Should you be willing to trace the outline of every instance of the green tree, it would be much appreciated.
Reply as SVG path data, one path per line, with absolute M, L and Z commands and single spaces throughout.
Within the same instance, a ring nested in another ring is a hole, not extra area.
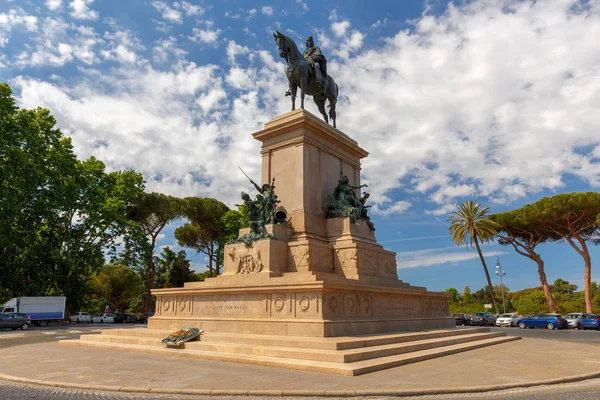
M 225 204 L 215 199 L 209 198 L 188 197 L 184 199 L 183 206 L 183 212 L 186 218 L 191 221 L 179 227 L 175 231 L 175 237 L 178 241 L 180 245 L 189 247 L 194 249 L 198 252 L 203 253 L 207 256 L 209 264 L 208 265 L 210 276 L 217 276 L 222 265 L 222 258 L 219 257 L 219 249 L 220 239 L 223 235 L 223 224 L 221 220 L 229 210 Z
M 487 218 L 495 225 L 499 244 L 506 246 L 511 245 L 517 253 L 530 259 L 536 262 L 539 278 L 550 312 L 555 313 L 556 309 L 545 271 L 544 262 L 540 254 L 536 252 L 536 247 L 541 244 L 549 240 L 550 236 L 547 230 L 537 222 L 537 208 L 528 205 L 518 209 L 506 212 L 491 215 Z
M 493 240 L 495 232 L 494 224 L 489 221 L 486 217 L 489 211 L 489 207 L 485 207 L 472 201 L 468 201 L 459 205 L 457 210 L 447 219 L 450 223 L 449 232 L 454 242 L 459 246 L 464 244 L 468 247 L 475 247 L 480 258 L 486 277 L 491 299 L 497 315 L 499 313 L 495 298 L 493 291 L 493 287 L 487 266 L 481 250 L 479 242 L 487 242 Z
M 218 265 L 222 266 L 224 262 L 224 246 L 230 241 L 236 239 L 239 235 L 239 230 L 249 226 L 249 221 L 248 219 L 245 204 L 239 206 L 238 210 L 229 210 L 223 215 L 219 221 L 219 237 L 217 238 L 218 248 Z
M 109 304 L 113 310 L 120 309 L 124 311 L 135 307 L 140 296 L 144 291 L 144 287 L 143 283 L 137 274 L 129 267 L 122 265 L 108 264 L 91 278 L 90 283 L 94 298 L 99 300 L 101 306 Z
M 456 288 L 449 288 L 444 291 L 451 296 L 450 298 L 450 302 L 457 303 L 461 302 L 461 298 L 460 294 Z
M 9 86 L 0 83 L 0 131 L 2 135 L 0 142 L 0 287 L 4 294 L 13 296 L 36 295 L 66 295 L 68 311 L 78 311 L 90 291 L 88 281 L 92 273 L 102 268 L 106 252 L 114 255 L 118 239 L 128 226 L 127 211 L 133 201 L 143 190 L 143 180 L 140 174 L 132 171 L 106 173 L 104 164 L 93 157 L 85 161 L 79 161 L 74 154 L 70 139 L 64 138 L 50 112 L 46 109 L 24 110 L 16 108 Z
M 472 298 L 471 291 L 469 287 L 470 286 L 465 286 L 465 287 L 463 291 L 463 300 L 465 304 L 468 304 L 472 302 Z
M 183 287 L 185 282 L 189 282 L 195 280 L 194 272 L 190 269 L 190 261 L 186 257 L 186 252 L 182 250 L 177 253 L 176 258 L 173 262 L 169 271 L 169 275 L 168 279 L 169 287 Z
M 153 192 L 154 193 L 144 193 L 139 196 L 135 204 L 130 211 L 130 218 L 139 224 L 149 239 L 148 243 L 145 247 L 146 252 L 145 257 L 146 268 L 140 272 L 144 274 L 146 282 L 146 292 L 145 307 L 148 312 L 152 311 L 153 304 L 151 291 L 154 288 L 156 269 L 154 258 L 154 254 L 156 243 L 158 236 L 167 224 L 181 217 L 182 213 L 182 203 L 180 199 L 162 194 Z
M 591 269 L 591 260 L 586 242 L 592 239 L 592 235 L 598 230 L 597 218 L 600 214 L 600 193 L 592 192 L 578 192 L 574 193 L 566 193 L 544 198 L 531 205 L 536 211 L 537 222 L 547 229 L 554 240 L 564 240 L 584 259 L 584 285 L 586 308 L 586 312 L 592 312 Z
M 546 301 L 546 297 L 543 290 L 539 289 L 530 289 L 513 294 L 513 303 L 516 309 L 519 314 L 531 314 L 544 313 L 548 307 Z
M 571 284 L 569 282 L 559 278 L 554 281 L 554 282 L 551 288 L 551 289 L 553 293 L 570 294 L 574 294 L 577 289 L 577 285 Z

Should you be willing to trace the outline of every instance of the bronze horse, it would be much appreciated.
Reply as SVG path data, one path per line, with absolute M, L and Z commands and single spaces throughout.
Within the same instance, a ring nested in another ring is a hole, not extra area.
M 295 103 L 298 86 L 301 90 L 301 103 L 300 107 L 304 109 L 304 99 L 306 94 L 311 95 L 325 121 L 329 122 L 328 116 L 325 107 L 325 101 L 329 99 L 329 117 L 331 118 L 333 126 L 336 127 L 336 106 L 338 94 L 338 87 L 334 80 L 328 75 L 323 83 L 317 85 L 315 77 L 308 63 L 304 58 L 292 39 L 277 31 L 273 34 L 279 50 L 279 55 L 287 61 L 288 66 L 286 70 L 286 74 L 289 82 L 292 102 L 292 111 L 295 110 Z

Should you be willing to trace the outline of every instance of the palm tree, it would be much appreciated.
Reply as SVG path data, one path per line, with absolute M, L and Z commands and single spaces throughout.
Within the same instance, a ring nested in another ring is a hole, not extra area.
M 481 250 L 479 242 L 487 242 L 492 241 L 496 231 L 493 222 L 489 221 L 486 217 L 490 209 L 489 207 L 484 207 L 471 200 L 458 205 L 458 211 L 453 212 L 447 221 L 451 223 L 449 229 L 453 241 L 458 245 L 475 246 L 479 255 L 487 279 L 489 292 L 496 314 L 499 313 L 495 298 L 493 291 L 493 287 L 486 263 Z

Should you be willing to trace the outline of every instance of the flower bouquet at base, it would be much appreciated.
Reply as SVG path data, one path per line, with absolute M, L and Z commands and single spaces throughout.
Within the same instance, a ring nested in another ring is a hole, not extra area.
M 172 333 L 166 338 L 161 341 L 162 343 L 167 345 L 167 347 L 177 347 L 186 342 L 194 339 L 198 337 L 204 331 L 197 328 L 187 326 L 182 329 L 178 331 Z

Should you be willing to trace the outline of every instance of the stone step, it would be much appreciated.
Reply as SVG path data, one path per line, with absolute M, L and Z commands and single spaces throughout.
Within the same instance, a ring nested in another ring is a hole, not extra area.
M 513 337 L 503 336 L 484 340 L 459 344 L 426 350 L 405 354 L 362 361 L 354 363 L 346 364 L 352 366 L 353 370 L 353 375 L 360 375 L 381 370 L 440 357 L 495 345 L 522 339 L 519 337 Z
M 91 347 L 117 349 L 162 355 L 233 362 L 319 372 L 346 375 L 359 375 L 385 369 L 434 358 L 520 339 L 519 337 L 509 337 L 503 336 L 433 348 L 408 353 L 388 356 L 355 362 L 343 363 L 275 357 L 266 355 L 244 354 L 237 354 L 191 349 L 170 349 L 162 347 L 82 340 L 62 340 L 60 344 Z
M 401 332 L 389 334 L 361 335 L 346 337 L 323 338 L 264 335 L 214 332 L 204 332 L 199 339 L 203 342 L 232 343 L 281 347 L 288 347 L 318 349 L 341 350 L 406 342 L 438 338 L 466 335 L 476 333 L 488 333 L 490 328 L 471 328 L 469 329 L 435 330 L 424 332 Z M 144 329 L 115 329 L 102 331 L 102 335 L 148 338 L 165 338 L 173 331 Z
M 374 358 L 406 353 L 439 347 L 503 336 L 503 332 L 492 333 L 488 332 L 429 339 L 365 347 L 343 350 L 331 350 L 315 348 L 296 348 L 292 346 L 281 347 L 272 345 L 260 345 L 241 343 L 209 342 L 201 341 L 191 341 L 185 343 L 185 348 L 191 350 L 197 350 L 239 354 L 256 355 L 309 360 L 345 363 L 359 361 Z M 117 343 L 155 347 L 165 347 L 157 338 L 147 338 L 123 336 L 94 335 L 82 338 L 83 341 Z

